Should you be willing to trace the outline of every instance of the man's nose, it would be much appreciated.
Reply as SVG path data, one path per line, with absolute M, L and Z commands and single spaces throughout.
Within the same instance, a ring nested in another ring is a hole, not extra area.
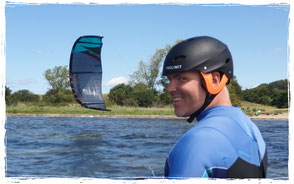
M 175 82 L 171 80 L 168 86 L 167 91 L 169 93 L 171 93 L 175 91 L 176 90 L 176 86 Z

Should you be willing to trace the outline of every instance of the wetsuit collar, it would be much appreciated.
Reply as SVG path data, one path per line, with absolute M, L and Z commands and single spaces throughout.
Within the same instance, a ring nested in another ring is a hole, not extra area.
M 234 106 L 220 105 L 217 106 L 214 106 L 207 109 L 206 109 L 199 114 L 199 116 L 197 116 L 197 121 L 199 121 L 205 117 L 209 114 L 210 114 L 211 111 L 215 111 L 213 110 L 217 108 L 219 109 L 223 109 L 222 111 L 222 115 L 227 114 L 225 113 L 229 113 L 233 112 L 230 110 L 235 110 L 240 109 Z M 221 111 L 217 111 L 218 113 Z

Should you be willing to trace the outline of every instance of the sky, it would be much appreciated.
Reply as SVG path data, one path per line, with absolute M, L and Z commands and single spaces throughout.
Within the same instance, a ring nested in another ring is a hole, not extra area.
M 52 2 L 46 4 L 46 0 L 11 0 L 11 4 L 4 0 L 0 0 L 0 82 L 3 89 L 3 81 L 13 92 L 23 89 L 27 89 L 36 94 L 45 94 L 49 86 L 43 75 L 44 71 L 55 66 L 68 66 L 69 62 L 71 49 L 76 39 L 83 35 L 97 35 L 104 36 L 102 49 L 103 75 L 103 92 L 107 93 L 117 82 L 126 82 L 131 74 L 137 69 L 140 60 L 147 61 L 154 53 L 157 48 L 164 48 L 166 44 L 173 44 L 176 40 L 205 35 L 214 37 L 226 43 L 231 51 L 234 62 L 234 74 L 243 89 L 254 87 L 262 83 L 268 83 L 276 80 L 287 79 L 290 73 L 293 80 L 293 62 L 289 63 L 289 56 L 293 60 L 293 47 L 289 47 L 288 39 L 289 35 L 289 14 L 290 8 L 289 4 L 279 4 L 279 0 L 219 0 L 182 0 L 186 1 L 197 1 L 198 4 L 191 5 L 175 3 L 171 4 L 136 5 L 119 4 L 122 0 L 106 0 L 108 4 L 116 3 L 116 5 L 102 5 L 103 0 L 85 0 L 81 1 L 92 5 L 81 5 L 77 0 L 49 0 Z M 5 134 L 4 123 L 6 119 L 5 108 L 0 108 L 0 132 L 3 141 Z M 0 164 L 0 178 L 6 182 L 4 164 Z M 294 175 L 291 168 L 293 161 L 289 156 L 289 174 L 290 182 Z M 0 99 L 1 107 L 5 106 L 3 90 L 0 89 Z M 149 0 L 148 2 L 156 3 L 163 2 L 167 3 L 175 0 Z M 40 183 L 38 179 L 23 180 L 21 182 Z M 290 37 L 293 45 L 293 21 L 291 21 L 290 27 L 292 31 Z M 0 149 L 0 157 L 4 159 L 5 149 Z M 293 139 L 289 139 L 289 150 L 292 150 Z M 293 111 L 289 111 L 289 120 L 293 120 Z M 293 132 L 292 127 L 290 122 L 288 132 Z M 293 18 L 293 7 L 291 7 L 291 18 Z M 6 148 L 2 140 L 0 147 Z M 128 2 L 136 2 L 136 0 L 123 0 Z M 33 2 L 34 5 L 25 3 L 26 1 Z M 76 1 L 76 5 L 66 3 Z M 227 4 L 234 2 L 242 5 Z M 110 180 L 102 183 L 114 183 Z M 281 0 L 285 2 L 290 3 L 290 0 Z M 76 179 L 70 182 L 80 182 Z M 53 2 L 60 4 L 49 4 Z M 275 182 L 269 179 L 270 183 Z M 223 182 L 218 180 L 217 183 Z
M 159 4 L 145 5 L 135 4 L 131 5 L 123 4 L 112 5 L 54 4 L 44 4 L 36 5 L 7 3 L 5 8 L 6 26 L 6 84 L 14 93 L 18 90 L 26 89 L 36 94 L 45 94 L 50 87 L 43 74 L 45 70 L 54 68 L 56 66 L 69 66 L 70 52 L 76 39 L 84 35 L 98 35 L 104 37 L 102 51 L 103 80 L 102 93 L 108 93 L 110 89 L 119 83 L 127 83 L 130 75 L 138 69 L 139 61 L 147 62 L 157 49 L 163 48 L 168 44 L 172 44 L 177 40 L 182 40 L 197 36 L 212 36 L 224 42 L 229 48 L 233 56 L 234 68 L 234 74 L 243 89 L 256 87 L 260 84 L 288 78 L 288 69 L 289 59 L 288 52 L 289 16 L 290 4 L 266 5 L 230 5 L 220 4 L 216 5 L 186 4 Z

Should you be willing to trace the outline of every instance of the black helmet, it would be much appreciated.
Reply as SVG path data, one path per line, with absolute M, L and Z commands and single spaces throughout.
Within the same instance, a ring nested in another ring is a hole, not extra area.
M 214 38 L 206 36 L 202 36 L 200 37 L 194 37 L 183 41 L 174 46 L 169 52 L 166 57 L 164 62 L 163 71 L 163 75 L 166 75 L 177 72 L 192 71 L 200 71 L 204 73 L 209 73 L 217 71 L 221 73 L 226 75 L 231 80 L 233 76 L 233 62 L 231 54 L 228 48 L 225 44 L 218 40 Z

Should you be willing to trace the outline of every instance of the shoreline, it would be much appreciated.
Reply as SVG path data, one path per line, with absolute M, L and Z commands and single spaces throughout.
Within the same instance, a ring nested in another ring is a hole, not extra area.
M 273 114 L 268 115 L 264 114 L 261 114 L 257 116 L 249 116 L 250 119 L 255 120 L 276 120 L 285 121 L 289 121 L 289 116 L 288 111 L 287 113 L 283 113 L 275 115 Z
M 45 114 L 17 113 L 16 114 L 10 113 L 6 113 L 6 115 L 7 117 L 12 116 L 20 117 L 21 116 L 30 117 L 28 116 L 37 117 L 90 117 L 116 118 L 142 118 L 161 119 L 185 119 L 187 118 L 173 116 L 163 115 L 104 115 L 84 114 Z M 257 116 L 250 116 L 248 117 L 252 120 L 273 120 L 284 121 L 288 121 L 289 119 L 288 113 L 282 113 L 276 115 L 270 114 L 271 115 L 261 114 Z
M 44 114 L 26 113 L 15 113 L 17 114 L 11 113 L 6 113 L 6 116 L 13 116 L 18 117 L 22 116 L 29 117 L 29 116 L 36 117 L 85 117 L 110 118 L 147 118 L 156 119 L 154 118 L 161 119 L 185 119 L 183 118 L 174 116 L 164 115 L 106 115 L 88 114 Z

